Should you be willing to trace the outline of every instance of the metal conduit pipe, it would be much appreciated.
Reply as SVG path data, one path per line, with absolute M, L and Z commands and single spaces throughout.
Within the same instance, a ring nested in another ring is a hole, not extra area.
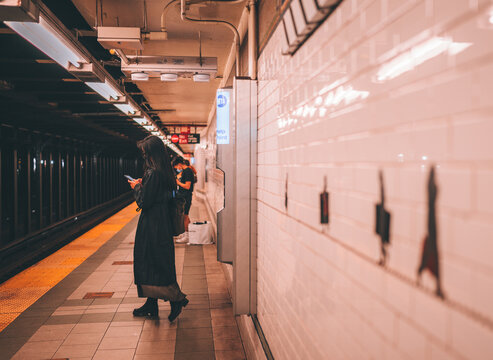
M 121 61 L 124 65 L 128 65 L 130 62 L 126 55 L 124 53 L 121 49 L 114 49 L 114 52 L 120 57 Z
M 211 24 L 221 24 L 229 28 L 234 34 L 234 40 L 236 48 L 236 55 L 235 53 L 236 63 L 235 76 L 238 77 L 240 72 L 240 38 L 239 33 L 235 26 L 228 22 L 223 20 L 205 20 L 189 18 L 186 13 L 185 6 L 185 0 L 181 0 L 181 19 L 184 21 L 188 21 L 197 23 L 210 25 Z
M 180 2 L 180 0 L 172 0 L 165 6 L 161 15 L 161 31 L 165 33 L 166 33 L 166 35 L 164 35 L 164 39 L 167 39 L 166 16 L 171 6 Z M 245 1 L 246 0 L 195 0 L 191 0 L 189 4 L 208 3 L 213 3 L 228 4 L 233 5 L 241 3 Z
M 248 24 L 248 48 L 249 70 L 249 77 L 254 81 L 257 77 L 257 33 L 256 0 L 249 0 L 248 7 L 249 11 Z

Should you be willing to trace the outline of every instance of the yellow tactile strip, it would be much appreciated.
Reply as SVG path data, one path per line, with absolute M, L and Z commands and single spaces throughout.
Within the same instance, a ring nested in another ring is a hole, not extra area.
M 0 332 L 24 311 L 69 274 L 127 224 L 130 220 L 136 216 L 136 204 L 133 203 L 54 253 L 0 285 Z

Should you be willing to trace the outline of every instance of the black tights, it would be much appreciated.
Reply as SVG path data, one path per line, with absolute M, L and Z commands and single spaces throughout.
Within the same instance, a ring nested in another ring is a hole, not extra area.
M 152 298 L 148 297 L 146 301 L 145 305 L 150 306 L 157 306 L 157 300 L 156 298 Z

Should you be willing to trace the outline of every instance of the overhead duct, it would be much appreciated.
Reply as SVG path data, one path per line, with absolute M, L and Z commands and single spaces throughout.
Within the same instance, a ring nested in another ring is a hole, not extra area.
M 201 57 L 153 56 L 128 56 L 129 64 L 122 64 L 121 69 L 127 76 L 131 76 L 132 73 L 145 73 L 150 77 L 161 78 L 161 75 L 166 74 L 176 74 L 183 77 L 191 77 L 196 74 L 206 74 L 210 76 L 210 78 L 215 78 L 217 71 L 217 58 L 213 57 Z

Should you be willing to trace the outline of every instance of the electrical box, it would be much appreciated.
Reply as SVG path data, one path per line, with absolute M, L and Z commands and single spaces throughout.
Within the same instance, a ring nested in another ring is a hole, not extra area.
M 39 17 L 39 9 L 36 5 L 32 0 L 0 0 L 0 21 L 7 21 L 30 22 L 37 22 Z
M 98 35 L 98 41 L 104 48 L 109 49 L 118 49 L 141 50 L 143 49 L 143 45 L 141 36 L 141 32 L 140 28 L 136 27 L 97 27 Z

